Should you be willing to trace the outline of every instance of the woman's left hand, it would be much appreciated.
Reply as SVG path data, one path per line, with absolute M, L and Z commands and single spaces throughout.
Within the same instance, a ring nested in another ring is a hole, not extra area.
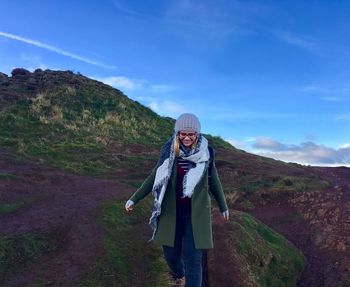
M 223 217 L 225 221 L 228 221 L 229 219 L 229 211 L 227 210 L 223 212 L 222 213 Z

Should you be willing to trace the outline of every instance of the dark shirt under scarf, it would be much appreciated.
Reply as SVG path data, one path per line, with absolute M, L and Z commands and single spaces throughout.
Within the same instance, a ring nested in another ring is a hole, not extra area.
M 183 197 L 183 179 L 185 175 L 188 170 L 190 162 L 179 157 L 177 159 L 177 173 L 176 204 L 177 214 L 180 215 L 185 215 L 190 213 L 191 211 L 191 198 L 187 197 Z

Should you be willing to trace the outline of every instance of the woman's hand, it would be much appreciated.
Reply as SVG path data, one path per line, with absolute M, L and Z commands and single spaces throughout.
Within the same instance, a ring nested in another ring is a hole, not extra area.
M 227 210 L 223 212 L 222 211 L 222 215 L 225 221 L 229 221 L 229 211 Z
M 134 202 L 132 200 L 128 200 L 125 205 L 125 210 L 128 212 L 132 211 L 134 207 Z

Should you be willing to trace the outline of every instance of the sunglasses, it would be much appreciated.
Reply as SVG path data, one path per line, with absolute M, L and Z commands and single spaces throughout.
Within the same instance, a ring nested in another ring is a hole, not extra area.
M 193 132 L 185 133 L 187 132 L 179 132 L 179 137 L 182 139 L 186 138 L 187 136 L 192 139 L 196 137 L 197 135 L 197 133 Z

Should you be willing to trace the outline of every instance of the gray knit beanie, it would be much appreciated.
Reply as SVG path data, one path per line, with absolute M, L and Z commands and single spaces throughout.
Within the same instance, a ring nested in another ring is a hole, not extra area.
M 175 126 L 175 132 L 191 130 L 196 132 L 199 133 L 200 133 L 201 127 L 200 123 L 197 117 L 193 114 L 187 113 L 183 113 L 185 114 L 180 115 L 176 121 Z

